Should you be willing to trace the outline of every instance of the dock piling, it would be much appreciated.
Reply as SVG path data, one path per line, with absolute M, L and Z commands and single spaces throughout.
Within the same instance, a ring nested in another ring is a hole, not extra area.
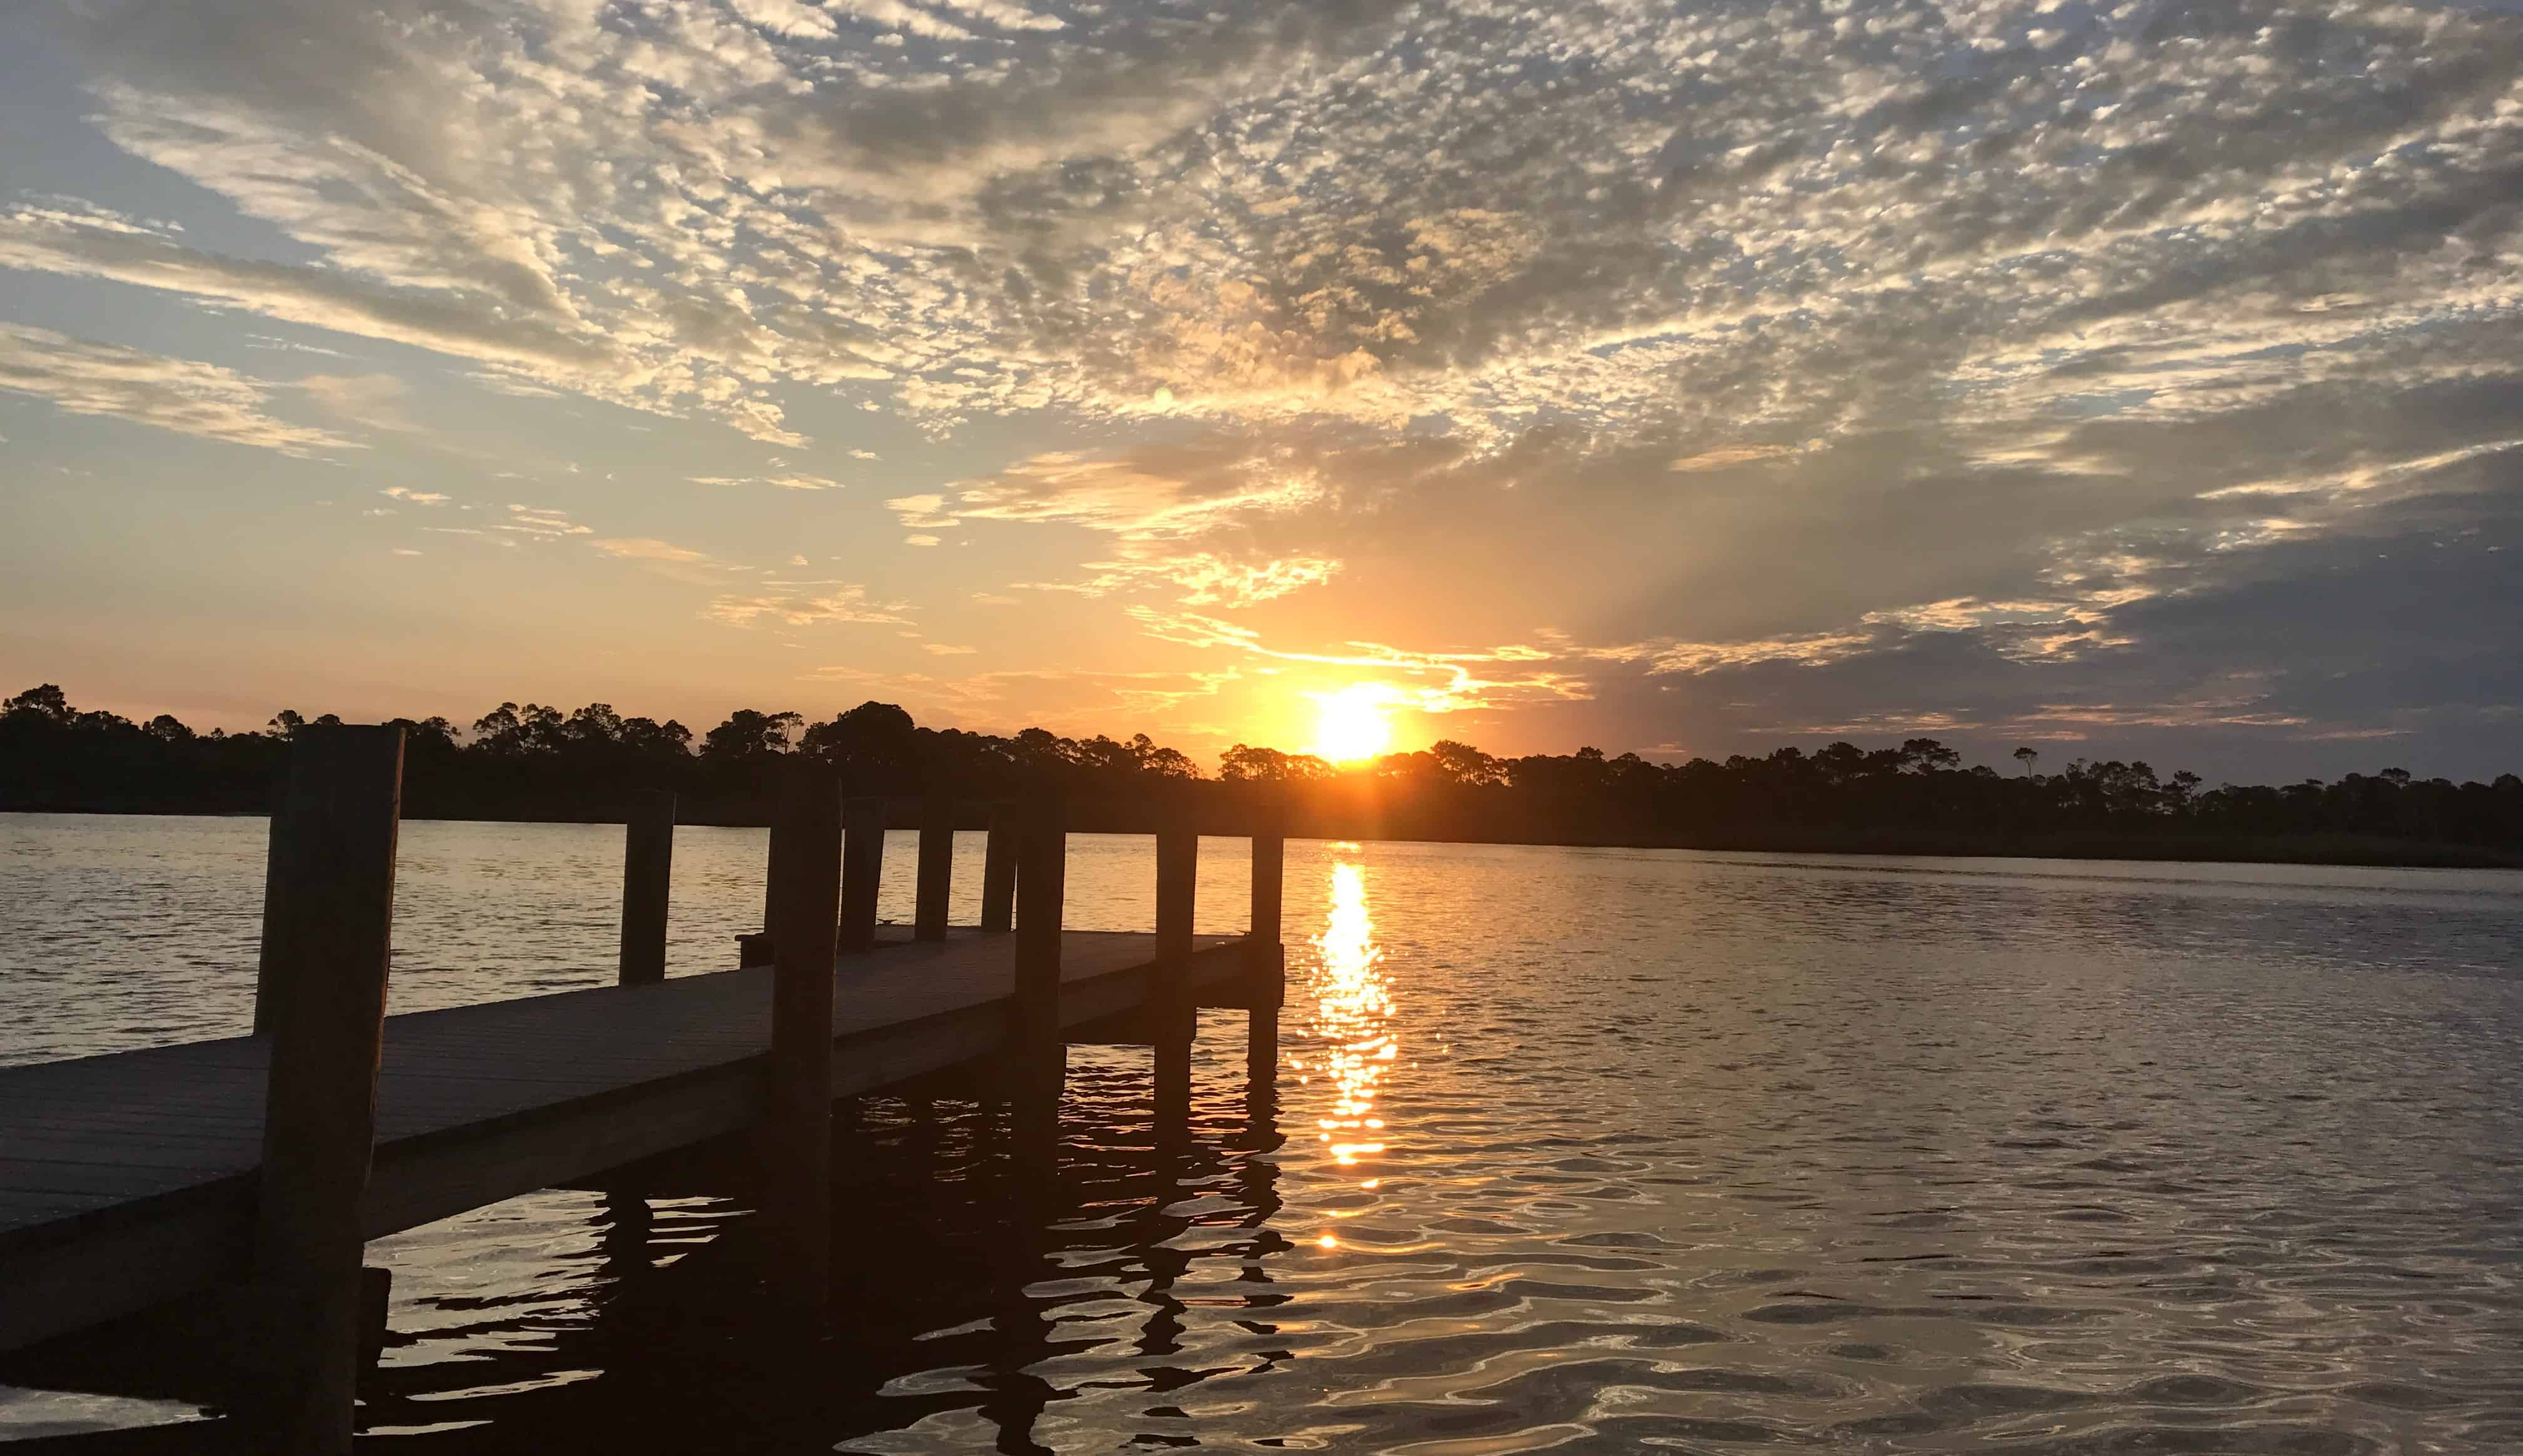
M 915 914 L 915 940 L 939 942 L 947 938 L 954 848 L 956 800 L 943 793 L 931 792 L 924 802 L 918 849 Z
M 1017 873 L 1018 816 L 1012 806 L 1001 805 L 993 807 L 987 832 L 979 927 L 983 932 L 1004 933 L 1012 928 Z
M 845 844 L 840 872 L 839 931 L 838 950 L 843 953 L 863 952 L 874 948 L 886 819 L 885 802 L 881 798 L 863 797 L 848 800 L 844 809 Z
M 251 1272 L 237 1346 L 245 1363 L 238 1412 L 256 1434 L 257 1449 L 302 1453 L 349 1453 L 363 1328 L 361 1201 L 370 1171 L 389 963 L 404 740 L 401 727 L 303 726 L 292 734 L 286 791 L 274 824 L 278 896 L 267 930 L 264 985 L 270 1046 Z
M 664 978 L 676 803 L 672 792 L 660 790 L 643 793 L 634 800 L 627 820 L 618 985 L 651 984 Z
M 1284 818 L 1281 806 L 1270 803 L 1258 812 L 1251 838 L 1251 926 L 1248 937 L 1250 990 L 1247 1051 L 1249 1087 L 1256 1096 L 1275 1094 L 1278 1054 L 1279 1011 L 1285 997 L 1285 954 L 1282 939 L 1284 858 Z
M 364 1266 L 360 1271 L 359 1293 L 359 1339 L 357 1352 L 357 1369 L 362 1376 L 373 1373 L 380 1362 L 389 1334 L 392 1282 L 392 1269 L 380 1266 Z
M 1198 834 L 1186 815 L 1169 814 L 1156 835 L 1157 864 L 1155 952 L 1144 1001 L 1152 1028 L 1156 1120 L 1162 1136 L 1179 1137 L 1188 1128 L 1190 1055 L 1198 1024 L 1190 980 L 1197 875 Z
M 773 1014 L 765 1137 L 767 1212 L 773 1241 L 773 1284 L 801 1303 L 821 1306 L 831 1292 L 831 1166 L 833 1088 L 833 1036 L 835 957 L 844 841 L 843 819 L 837 784 L 828 772 L 808 768 L 772 834 L 770 855 Z
M 1198 934 L 1198 846 L 1188 821 L 1168 820 L 1156 846 L 1157 931 L 1066 928 L 1066 807 L 1056 795 L 1027 798 L 999 816 L 1001 934 L 910 944 L 904 935 L 836 962 L 844 893 L 875 878 L 843 875 L 852 827 L 831 766 L 789 758 L 772 791 L 763 931 L 747 936 L 741 971 L 606 986 L 384 1017 L 392 931 L 402 742 L 393 730 L 319 726 L 294 740 L 275 818 L 262 1002 L 267 1033 L 0 1069 L 0 1119 L 22 1155 L 0 1159 L 0 1351 L 12 1351 L 164 1306 L 189 1308 L 196 1328 L 176 1340 L 204 1356 L 202 1390 L 257 1452 L 343 1451 L 361 1410 L 360 1360 L 378 1348 L 380 1279 L 359 1274 L 362 1243 L 542 1188 L 607 1188 L 727 1174 L 728 1151 L 760 1158 L 758 1217 L 742 1240 L 792 1311 L 822 1326 L 834 1308 L 833 1206 L 859 1098 L 959 1096 L 977 1084 L 1016 1197 L 1056 1206 L 1066 1045 L 1154 1046 L 1160 1147 L 1188 1151 L 1196 1007 L 1252 1009 L 1261 966 L 1276 972 L 1276 858 L 1263 845 L 1255 934 Z M 637 835 L 626 829 L 626 942 L 639 941 Z M 619 1228 L 607 1258 L 639 1264 L 642 1241 Z M 932 833 L 927 915 L 938 899 Z
M 253 1029 L 254 1036 L 267 1035 L 275 999 L 271 986 L 273 970 L 273 938 L 283 911 L 286 812 L 289 765 L 285 757 L 270 781 L 270 807 L 267 825 L 266 868 Z
M 1056 791 L 1043 791 L 1019 808 L 1015 849 L 1015 971 L 1009 1042 L 1016 1143 L 1020 1160 L 1039 1171 L 1049 1168 L 1057 1150 L 1059 1105 L 1065 1074 L 1066 1049 L 1060 1011 L 1066 848 L 1065 804 Z

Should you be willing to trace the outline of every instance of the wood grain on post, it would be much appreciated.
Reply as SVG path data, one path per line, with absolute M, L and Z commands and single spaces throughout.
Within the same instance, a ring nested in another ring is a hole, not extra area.
M 767 1200 L 776 1286 L 801 1301 L 819 1305 L 831 1295 L 831 1167 L 834 963 L 844 836 L 837 781 L 825 770 L 803 769 L 770 840 L 773 1018 L 765 1138 Z
M 239 1334 L 250 1379 L 240 1413 L 256 1432 L 258 1450 L 343 1454 L 351 1450 L 361 1330 L 361 1198 L 367 1183 L 375 1133 L 377 1085 L 390 956 L 404 737 L 401 727 L 305 726 L 292 734 L 286 791 L 275 824 L 281 891 L 267 935 L 269 1059 L 247 1329 Z
M 633 802 L 626 827 L 618 985 L 651 984 L 664 980 L 676 801 L 671 792 L 655 791 L 642 795 Z
M 1161 1131 L 1179 1135 L 1187 1127 L 1191 1048 L 1196 1032 L 1196 1012 L 1190 980 L 1197 875 L 1198 834 L 1186 815 L 1171 814 L 1157 834 L 1157 863 L 1155 954 L 1144 998 L 1145 1013 L 1152 1024 L 1157 1121 Z
M 843 812 L 846 830 L 840 876 L 839 924 L 839 951 L 845 954 L 869 950 L 875 945 L 886 817 L 884 800 L 870 797 L 849 799 Z
M 1284 869 L 1284 817 L 1279 805 L 1267 803 L 1256 813 L 1251 841 L 1251 939 L 1263 944 L 1278 945 L 1282 937 L 1282 900 Z
M 931 792 L 924 803 L 918 849 L 915 912 L 915 939 L 923 941 L 941 941 L 947 938 L 949 918 L 948 905 L 953 869 L 955 823 L 955 800 L 942 792 Z
M 1017 867 L 1014 981 L 1010 1042 L 1015 1129 L 1020 1160 L 1046 1170 L 1057 1151 L 1059 1102 L 1065 1073 L 1066 1049 L 1060 1022 L 1066 839 L 1064 803 L 1056 792 L 1046 791 L 1026 801 L 1020 810 L 1015 859 Z
M 766 850 L 763 914 L 760 930 L 748 933 L 739 932 L 737 936 L 739 967 L 772 964 L 772 931 L 776 911 L 776 884 L 770 873 L 768 854 Z M 772 817 L 775 827 L 779 817 L 776 811 Z
M 288 821 L 285 812 L 290 765 L 286 752 L 272 778 L 266 840 L 266 868 L 253 1028 L 253 1035 L 262 1036 L 269 1032 L 275 998 L 272 988 L 275 930 L 283 914 L 282 899 L 285 889 L 284 865 L 284 831 Z
M 1012 928 L 1017 873 L 1018 815 L 1011 805 L 994 806 L 987 830 L 979 928 L 985 932 L 1004 933 Z
M 1264 1097 L 1275 1091 L 1278 1057 L 1279 1012 L 1285 997 L 1285 954 L 1282 942 L 1284 857 L 1284 820 L 1282 807 L 1273 801 L 1257 812 L 1251 842 L 1251 926 L 1248 936 L 1248 1080 L 1251 1091 Z

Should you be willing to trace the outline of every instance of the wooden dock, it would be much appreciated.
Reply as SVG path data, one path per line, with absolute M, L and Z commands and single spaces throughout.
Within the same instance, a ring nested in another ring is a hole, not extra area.
M 1159 923 L 1153 933 L 1081 932 L 1060 926 L 1065 843 L 1056 804 L 994 819 L 981 929 L 944 925 L 954 809 L 942 801 L 925 809 L 916 926 L 881 930 L 873 923 L 884 813 L 855 804 L 845 817 L 828 776 L 774 834 L 764 936 L 746 938 L 749 963 L 724 972 L 660 980 L 672 806 L 633 813 L 628 840 L 621 985 L 384 1017 L 381 915 L 390 913 L 393 805 L 381 729 L 341 728 L 294 756 L 291 808 L 276 816 L 258 1034 L 0 1070 L 0 1352 L 227 1287 L 241 1290 L 238 1340 L 282 1337 L 262 1388 L 239 1398 L 278 1450 L 347 1450 L 352 1418 L 342 1309 L 357 1307 L 357 1243 L 733 1134 L 752 1137 L 808 1302 L 829 1264 L 830 1102 L 963 1067 L 986 1066 L 1023 1124 L 1056 1125 L 1060 1049 L 1068 1040 L 1142 1041 L 1156 1048 L 1159 1106 L 1181 1096 L 1198 1007 L 1246 1008 L 1256 1083 L 1271 1078 L 1280 992 L 1279 840 L 1266 826 L 1255 834 L 1254 928 L 1241 937 L 1189 933 L 1197 836 L 1182 823 L 1159 831 Z M 372 849 L 383 832 L 383 912 L 377 898 Z

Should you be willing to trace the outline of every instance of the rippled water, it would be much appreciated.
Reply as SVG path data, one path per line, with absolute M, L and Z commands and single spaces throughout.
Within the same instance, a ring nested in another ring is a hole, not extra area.
M 1106 1451 L 1152 1444 L 1446 1453 L 1826 1446 L 1876 1451 L 2503 1451 L 2523 1448 L 2523 886 L 2515 874 L 1299 843 L 1288 847 L 1289 1007 L 1276 1118 L 1248 1115 L 1238 1013 L 1205 1017 L 1190 1146 L 1157 1146 L 1144 1051 L 1072 1050 L 1063 1181 L 1045 1203 L 1007 1174 L 1003 1135 L 963 1104 L 867 1100 L 849 1138 L 848 1318 L 826 1330 L 784 1326 L 734 1277 L 749 1212 L 740 1187 L 534 1195 L 381 1243 L 370 1255 L 397 1268 L 392 1340 L 368 1414 L 380 1445 L 424 1450 Z M 0 819 L 0 1058 L 26 1059 L 242 1029 L 262 865 L 259 822 Z M 620 830 L 415 822 L 406 826 L 394 1005 L 405 1010 L 608 978 Z M 761 834 L 687 828 L 677 839 L 676 972 L 712 970 L 759 916 Z M 1147 841 L 1079 838 L 1070 882 L 1073 923 L 1143 928 L 1152 914 Z M 182 1416 L 180 1407 L 0 1392 L 0 1434 Z M 1205 842 L 1201 929 L 1241 928 L 1242 845 Z

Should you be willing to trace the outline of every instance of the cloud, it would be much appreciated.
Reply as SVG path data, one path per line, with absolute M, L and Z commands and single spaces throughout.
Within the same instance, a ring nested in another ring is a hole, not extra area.
M 691 484 L 726 487 L 766 486 L 798 491 L 821 491 L 840 488 L 838 483 L 830 479 L 794 471 L 779 471 L 769 475 L 738 477 L 688 477 Z
M 1593 694 L 1584 676 L 1544 666 L 1558 655 L 1518 643 L 1478 650 L 1416 651 L 1369 641 L 1351 641 L 1341 651 L 1304 651 L 1267 646 L 1259 632 L 1206 616 L 1141 607 L 1130 611 L 1151 637 L 1183 645 L 1223 649 L 1286 663 L 1354 670 L 1421 681 L 1392 690 L 1389 701 L 1404 703 L 1419 712 L 1441 714 L 1549 701 L 1583 701 Z
M 705 553 L 653 539 L 633 538 L 629 539 L 597 539 L 589 543 L 597 550 L 607 555 L 626 559 L 678 564 L 709 563 L 713 558 Z
M 1672 471 L 1683 473 L 1724 469 L 1775 459 L 1793 454 L 1790 446 L 1744 445 L 1717 447 L 1672 461 L 1668 467 Z
M 263 412 L 272 387 L 218 365 L 156 354 L 116 345 L 79 339 L 43 329 L 0 323 L 0 389 L 42 398 L 67 413 L 115 417 L 185 435 L 308 457 L 323 451 L 360 448 L 359 444 L 323 430 L 288 424 Z
M 810 422 L 873 410 L 1006 466 L 886 500 L 912 547 L 1023 533 L 1031 581 L 1208 662 L 1398 674 L 1441 701 L 1586 711 L 1661 743 L 1830 725 L 2329 735 L 2388 728 L 2452 746 L 2481 740 L 2487 708 L 2445 667 L 2415 604 L 2443 605 L 2408 559 L 2495 558 L 2523 418 L 2523 20 L 2497 8 L 2221 0 L 2166 8 L 1782 0 L 1757 18 L 1721 6 L 1547 7 L 1509 23 L 1478 9 L 1278 3 L 1234 7 L 672 0 L 623 9 L 199 4 L 71 16 L 101 134 L 244 217 L 216 253 L 174 225 L 47 197 L 0 213 L 0 267 L 121 286 L 385 357 L 382 345 L 432 351 L 483 388 L 705 420 L 794 449 Z M 2185 606 L 2307 600 L 2335 578 L 2406 638 L 2217 635 Z M 305 451 L 344 444 L 269 421 L 259 386 L 234 377 L 198 431 Z M 725 598 L 728 621 L 860 620 L 803 590 Z M 839 483 L 778 460 L 700 483 L 828 491 Z M 2512 586 L 2480 572 L 2474 618 L 2514 619 Z M 2465 623 L 2480 652 L 2523 642 Z M 2384 546 L 2402 574 L 2356 565 Z
M 800 627 L 830 624 L 908 624 L 908 603 L 875 601 L 861 585 L 831 583 L 770 583 L 772 587 L 788 588 L 758 594 L 728 594 L 717 597 L 704 613 L 712 619 L 738 628 L 770 625 Z
M 895 512 L 901 524 L 907 528 L 929 529 L 946 529 L 958 524 L 954 517 L 943 513 L 944 497 L 936 493 L 890 498 L 885 502 L 886 508 Z
M 1082 563 L 1092 575 L 1079 580 L 1020 585 L 1094 597 L 1160 590 L 1186 605 L 1250 606 L 1328 582 L 1341 568 L 1339 559 L 1314 551 L 1278 551 L 1259 534 L 1269 522 L 1323 504 L 1323 493 L 1306 461 L 1291 451 L 1267 452 L 1238 439 L 1221 439 L 1189 446 L 1153 446 L 1109 456 L 1054 451 L 1016 462 L 993 476 L 957 483 L 951 504 L 942 493 L 889 500 L 907 525 L 950 526 L 969 519 L 1077 527 L 1109 537 L 1116 555 Z
M 310 375 L 300 378 L 296 386 L 323 407 L 344 418 L 372 429 L 396 433 L 411 433 L 419 429 L 404 412 L 403 403 L 410 388 L 398 376 L 381 373 L 355 375 Z
M 534 539 L 558 539 L 593 535 L 593 528 L 571 521 L 564 510 L 511 502 L 506 506 L 507 518 L 487 529 Z
M 1690 470 L 1903 412 L 2142 407 L 2135 391 L 2192 398 L 2289 366 L 2268 352 L 2314 337 L 2361 353 L 2421 320 L 2509 312 L 2518 23 L 2496 12 L 2219 1 L 2181 14 L 1890 0 L 1856 26 L 1824 0 L 1793 0 L 1747 33 L 1722 8 L 1574 12 L 1520 26 L 1393 5 L 1258 4 L 1193 17 L 1135 3 L 1070 18 L 1001 0 L 947 4 L 676 1 L 595 19 L 581 10 L 378 12 L 208 0 L 184 14 L 79 22 L 106 136 L 280 230 L 319 264 L 216 258 L 149 223 L 71 204 L 20 209 L 0 235 L 9 265 L 104 277 L 479 361 L 488 377 L 719 419 L 767 441 L 796 441 L 779 391 L 869 388 L 939 432 L 977 416 L 1057 410 L 1125 420 L 1438 422 L 1494 446 L 1536 419 L 1688 432 Z M 879 48 L 871 24 L 923 43 Z
M 1217 704 L 1226 690 L 1246 681 L 1238 671 L 1086 671 L 1067 669 L 998 670 L 945 678 L 930 673 L 886 671 L 854 665 L 825 665 L 808 674 L 809 681 L 846 684 L 851 692 L 881 696 L 908 707 L 926 723 L 962 726 L 984 731 L 1010 732 L 1048 722 L 1146 722 L 1161 715 Z

